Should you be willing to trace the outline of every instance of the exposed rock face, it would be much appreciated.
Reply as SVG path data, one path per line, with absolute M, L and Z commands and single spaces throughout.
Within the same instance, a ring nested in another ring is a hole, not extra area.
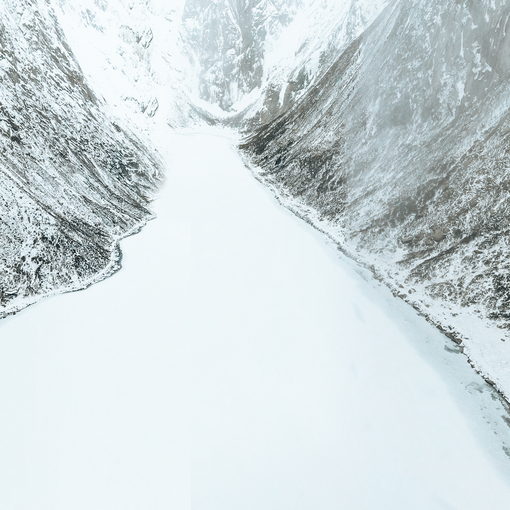
M 219 0 L 212 2 L 208 0 L 186 0 L 183 18 L 185 40 L 187 41 L 188 53 L 195 63 L 196 95 L 206 102 L 216 105 L 226 111 L 234 110 L 235 104 L 263 84 L 265 48 L 268 39 L 278 33 L 292 18 L 301 0 Z
M 315 81 L 333 64 L 344 49 L 367 28 L 390 0 L 303 0 L 296 12 L 289 15 L 290 21 L 274 36 L 267 40 L 264 58 L 264 80 L 259 96 L 242 114 L 238 119 L 245 130 L 251 131 L 259 125 L 270 122 L 293 106 Z
M 510 264 L 508 260 L 510 211 L 510 5 L 506 0 L 460 2 L 401 0 L 390 2 L 373 24 L 341 52 L 333 63 L 281 117 L 263 127 L 243 145 L 243 149 L 262 170 L 264 178 L 282 192 L 314 222 L 330 232 L 351 255 L 370 266 L 401 295 L 462 341 L 478 368 L 490 376 L 510 396 L 510 377 L 508 369 L 510 329 Z
M 82 287 L 113 270 L 116 263 L 117 240 L 149 217 L 148 203 L 159 178 L 158 163 L 134 136 L 113 121 L 105 112 L 105 108 L 88 85 L 63 35 L 49 2 L 44 0 L 18 0 L 14 2 L 3 2 L 0 8 L 0 143 L 2 154 L 0 167 L 0 316 L 18 309 L 34 301 L 38 296 L 56 291 Z

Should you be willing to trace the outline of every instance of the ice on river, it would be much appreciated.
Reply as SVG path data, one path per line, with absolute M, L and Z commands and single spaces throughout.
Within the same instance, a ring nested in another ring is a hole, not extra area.
M 0 509 L 5 510 L 196 510 L 481 509 L 508 510 L 510 499 L 510 461 L 502 450 L 510 432 L 501 417 L 504 411 L 462 356 L 448 351 L 450 343 L 410 309 L 344 259 L 317 232 L 277 204 L 269 192 L 251 176 L 227 138 L 209 133 L 168 134 L 164 144 L 170 154 L 167 183 L 156 206 L 158 217 L 138 235 L 123 241 L 123 269 L 113 277 L 82 292 L 48 299 L 0 324 Z

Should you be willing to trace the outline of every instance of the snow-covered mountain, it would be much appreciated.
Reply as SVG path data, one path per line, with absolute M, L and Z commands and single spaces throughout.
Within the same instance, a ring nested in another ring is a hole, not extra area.
M 89 86 L 63 34 L 52 5 L 46 0 L 17 0 L 4 2 L 0 7 L 0 142 L 3 151 L 0 165 L 0 316 L 22 308 L 44 294 L 83 287 L 113 271 L 118 263 L 117 241 L 149 218 L 148 202 L 160 178 L 159 164 L 156 156 L 109 114 L 106 106 Z
M 507 147 L 510 130 L 510 4 L 503 0 L 472 2 L 398 0 L 389 2 L 372 24 L 339 53 L 333 62 L 298 101 L 292 103 L 287 112 L 252 135 L 242 148 L 261 169 L 261 175 L 306 217 L 328 233 L 353 257 L 370 267 L 399 294 L 463 345 L 475 365 L 510 396 L 510 330 L 510 268 L 508 260 L 510 205 L 510 154 Z
M 192 66 L 189 97 L 222 120 L 238 127 L 243 126 L 248 130 L 259 124 L 268 122 L 286 110 L 336 58 L 339 52 L 365 29 L 388 2 L 387 0 L 219 0 L 187 0 L 183 9 L 182 36 L 183 49 Z
M 290 108 L 333 63 L 346 46 L 362 33 L 389 2 L 385 0 L 348 0 L 344 1 L 328 0 L 304 0 L 287 25 L 280 30 L 277 35 L 266 40 L 264 56 L 264 74 L 260 90 L 255 99 L 235 118 L 248 132 L 258 125 L 270 122 Z
M 207 103 L 215 105 L 226 111 L 237 110 L 247 97 L 262 86 L 264 77 L 266 45 L 267 41 L 277 36 L 290 21 L 303 0 L 220 0 L 212 2 L 208 0 L 186 0 L 183 16 L 183 34 L 188 54 L 194 66 L 194 95 Z
M 184 0 L 112 0 L 106 1 L 84 0 L 77 3 L 71 0 L 58 0 L 60 6 L 57 10 L 60 24 L 85 74 L 95 90 L 113 110 L 116 116 L 132 124 L 137 130 L 142 129 L 146 130 L 155 125 L 185 126 L 195 118 L 188 95 L 192 69 L 184 53 L 184 46 L 181 42 L 181 23 Z

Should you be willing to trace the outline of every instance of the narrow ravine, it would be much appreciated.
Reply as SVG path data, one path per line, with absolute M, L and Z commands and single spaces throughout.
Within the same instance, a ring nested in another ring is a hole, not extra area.
M 507 510 L 510 500 L 510 460 L 504 450 L 510 443 L 510 432 L 502 405 L 446 339 L 409 308 L 347 260 L 317 232 L 282 207 L 248 172 L 227 136 L 213 133 L 166 134 L 163 146 L 168 152 L 167 182 L 156 205 L 157 217 L 140 234 L 123 241 L 123 269 L 111 278 L 83 292 L 48 299 L 0 323 L 0 509 L 5 510 L 151 510 L 186 509 L 201 510 L 476 509 Z

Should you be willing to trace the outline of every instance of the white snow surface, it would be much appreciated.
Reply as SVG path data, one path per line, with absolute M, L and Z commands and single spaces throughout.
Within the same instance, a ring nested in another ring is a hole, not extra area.
M 149 129 L 155 124 L 188 125 L 193 122 L 193 115 L 189 107 L 189 92 L 187 84 L 190 80 L 189 62 L 183 55 L 180 39 L 180 26 L 184 0 L 110 0 L 106 3 L 95 0 L 81 0 L 78 6 L 70 0 L 60 0 L 59 21 L 74 52 L 84 72 L 99 95 L 103 97 L 113 114 L 124 122 L 129 121 L 139 130 Z
M 167 183 L 156 205 L 158 217 L 139 235 L 123 241 L 123 270 L 87 291 L 50 298 L 0 323 L 0 509 L 5 510 L 80 510 L 191 509 L 195 510 L 482 509 L 507 509 L 510 498 L 510 462 L 503 450 L 510 440 L 502 406 L 460 355 L 449 351 L 450 341 L 341 255 L 323 236 L 283 208 L 244 168 L 232 141 L 222 133 L 174 133 L 162 132 L 160 146 L 169 152 Z

